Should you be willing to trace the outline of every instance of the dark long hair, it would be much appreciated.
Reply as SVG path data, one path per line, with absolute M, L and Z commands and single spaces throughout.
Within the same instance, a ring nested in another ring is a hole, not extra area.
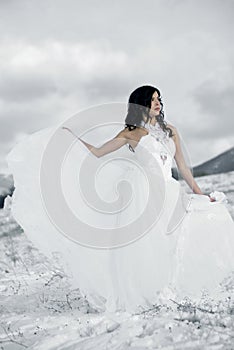
M 143 119 L 143 114 L 147 117 L 146 123 L 150 119 L 149 113 L 151 106 L 152 95 L 153 95 L 155 91 L 158 93 L 158 98 L 161 106 L 160 113 L 156 118 L 159 125 L 165 133 L 168 133 L 169 137 L 173 137 L 173 132 L 171 128 L 167 126 L 167 124 L 164 118 L 163 105 L 160 91 L 155 87 L 146 85 L 136 88 L 130 95 L 128 102 L 128 110 L 127 115 L 125 119 L 125 128 L 128 128 L 129 131 L 134 130 L 137 126 L 141 126 Z M 133 147 L 129 147 L 131 151 Z

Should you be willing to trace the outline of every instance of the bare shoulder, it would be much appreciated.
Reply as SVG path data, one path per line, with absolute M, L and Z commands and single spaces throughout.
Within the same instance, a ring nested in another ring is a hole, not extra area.
M 179 135 L 178 130 L 174 125 L 168 123 L 167 126 L 171 129 L 173 133 L 172 138 L 176 147 L 177 150 L 180 146 L 180 139 Z
M 175 139 L 178 138 L 178 133 L 177 129 L 174 125 L 167 123 L 167 126 L 172 130 L 173 134 L 173 136 L 171 136 Z
M 129 128 L 124 128 L 114 137 L 119 138 L 124 138 L 128 140 L 135 139 L 137 140 L 142 137 L 145 133 L 146 132 L 141 129 L 143 128 L 135 128 L 131 130 L 127 129 Z
M 174 125 L 167 123 L 167 126 L 172 129 L 172 131 L 176 130 L 176 127 Z

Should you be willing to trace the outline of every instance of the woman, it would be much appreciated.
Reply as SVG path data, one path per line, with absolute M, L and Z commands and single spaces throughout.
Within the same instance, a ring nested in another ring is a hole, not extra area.
M 133 196 L 129 197 L 128 187 L 123 187 L 124 191 L 120 191 L 117 203 L 121 209 L 100 213 L 85 205 L 80 195 L 79 213 L 84 221 L 92 217 L 92 226 L 96 226 L 98 235 L 105 231 L 106 237 L 102 237 L 106 249 L 93 249 L 94 245 L 82 245 L 59 233 L 51 223 L 41 203 L 40 189 L 35 179 L 38 175 L 38 164 L 45 145 L 42 141 L 43 134 L 46 142 L 51 135 L 40 133 L 39 137 L 34 136 L 8 156 L 8 162 L 14 176 L 16 190 L 13 200 L 13 214 L 28 236 L 47 256 L 55 251 L 61 254 L 61 262 L 68 272 L 72 273 L 71 280 L 74 287 L 79 287 L 82 294 L 98 309 L 113 311 L 119 310 L 133 312 L 149 307 L 174 293 L 174 298 L 186 296 L 200 298 L 205 289 L 214 296 L 219 292 L 219 283 L 234 270 L 234 223 L 224 204 L 202 193 L 185 161 L 181 147 L 179 135 L 175 127 L 164 121 L 163 106 L 159 90 L 150 86 L 141 86 L 130 95 L 124 129 L 100 147 L 96 147 L 78 137 L 82 146 L 87 150 L 86 157 L 90 153 L 99 159 L 120 150 L 124 145 L 128 145 L 128 152 L 133 156 L 128 158 L 128 165 L 121 165 L 124 171 L 115 177 L 118 168 L 111 159 L 114 166 L 108 174 L 102 173 L 100 188 L 107 197 L 110 191 L 108 184 L 112 175 L 116 179 L 126 180 L 131 184 L 134 191 Z M 171 167 L 174 158 L 182 175 L 193 191 L 191 195 L 187 194 L 172 176 Z M 89 191 L 89 182 L 82 182 L 81 190 Z M 25 162 L 36 172 L 25 173 Z M 88 236 L 93 227 L 87 225 L 84 237 Z M 78 194 L 73 198 L 71 193 L 69 199 L 76 204 Z M 108 229 L 110 220 L 117 230 Z M 62 127 L 67 131 L 77 137 L 69 127 Z M 102 222 L 102 229 L 98 232 L 98 225 Z M 100 248 L 99 242 L 95 241 L 96 248 Z M 65 179 L 69 182 L 69 173 Z M 31 155 L 27 156 L 30 149 Z
M 111 140 L 106 143 L 101 147 L 97 148 L 78 138 L 96 157 L 101 157 L 120 148 L 126 144 L 129 144 L 131 150 L 133 150 L 139 142 L 142 137 L 148 134 L 147 128 L 140 126 L 149 121 L 150 124 L 154 126 L 158 123 L 163 131 L 169 131 L 169 136 L 172 137 L 176 147 L 176 152 L 174 157 L 179 171 L 194 193 L 199 194 L 203 194 L 201 190 L 193 177 L 191 172 L 185 161 L 181 148 L 179 135 L 176 128 L 173 126 L 165 123 L 164 118 L 163 106 L 160 92 L 157 88 L 150 86 L 142 86 L 133 91 L 129 99 L 129 110 L 125 121 L 126 127 L 121 131 Z M 140 111 L 139 106 L 145 107 L 145 111 Z M 149 116 L 141 114 L 147 114 L 146 108 L 149 108 Z M 64 127 L 62 128 L 72 132 L 69 128 Z M 210 198 L 211 202 L 215 200 L 214 198 Z M 143 118 L 144 123 L 141 122 Z

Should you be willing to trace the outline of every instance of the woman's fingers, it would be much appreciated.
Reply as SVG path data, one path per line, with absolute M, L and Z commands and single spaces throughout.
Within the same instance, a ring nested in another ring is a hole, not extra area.
M 62 127 L 62 129 L 64 129 L 72 133 L 72 132 L 69 128 L 65 127 Z
M 67 129 L 65 130 L 72 131 L 70 129 L 66 127 L 62 127 L 62 129 Z

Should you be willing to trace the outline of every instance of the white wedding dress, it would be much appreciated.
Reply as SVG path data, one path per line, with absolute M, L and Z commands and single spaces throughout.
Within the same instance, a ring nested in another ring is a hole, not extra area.
M 214 297 L 219 291 L 219 283 L 234 270 L 234 224 L 225 203 L 211 202 L 207 196 L 186 193 L 178 181 L 173 178 L 171 170 L 175 151 L 174 141 L 166 136 L 156 124 L 156 128 L 148 128 L 149 133 L 142 137 L 135 149 L 135 153 L 124 147 L 114 153 L 121 156 L 123 161 L 116 162 L 112 159 L 105 173 L 104 169 L 96 182 L 96 190 L 106 203 L 113 201 L 113 194 L 116 190 L 116 183 L 125 179 L 132 188 L 132 198 L 122 211 L 115 211 L 112 216 L 92 209 L 75 188 L 78 169 L 73 170 L 75 162 L 79 168 L 79 161 L 90 153 L 84 145 L 78 141 L 71 156 L 67 158 L 61 176 L 64 194 L 70 208 L 83 223 L 91 222 L 91 226 L 104 229 L 117 228 L 116 241 L 100 249 L 77 242 L 61 233 L 48 217 L 42 201 L 39 179 L 41 159 L 47 143 L 54 131 L 54 128 L 42 130 L 29 136 L 15 146 L 7 157 L 9 167 L 14 177 L 15 185 L 12 206 L 12 213 L 29 238 L 45 255 L 50 256 L 55 252 L 59 253 L 60 262 L 70 276 L 73 287 L 78 287 L 83 295 L 96 307 L 109 311 L 124 310 L 132 312 L 149 307 L 163 298 L 187 296 L 198 299 L 205 290 Z M 119 199 L 124 201 L 124 196 L 129 194 L 129 187 L 122 187 Z M 92 155 L 94 162 L 102 162 L 106 156 L 97 158 Z M 83 186 L 89 188 L 89 182 L 82 181 Z M 94 140 L 90 139 L 90 144 L 95 144 Z M 122 243 L 117 240 L 121 237 Z

